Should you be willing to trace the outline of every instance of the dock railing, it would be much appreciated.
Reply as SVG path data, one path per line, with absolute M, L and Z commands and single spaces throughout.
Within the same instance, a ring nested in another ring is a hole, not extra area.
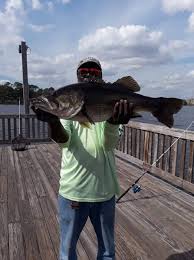
M 184 130 L 178 129 L 170 129 L 166 127 L 158 125 L 155 125 L 131 121 L 129 124 L 124 126 L 124 132 L 116 151 L 117 155 L 137 165 L 143 169 L 149 169 L 150 172 L 190 192 L 194 193 L 194 132 L 190 131 L 184 132 Z M 37 120 L 36 115 L 31 114 L 29 115 L 20 115 L 20 124 L 21 134 L 32 142 L 39 142 L 50 141 L 50 135 L 48 123 Z M 10 144 L 12 139 L 16 137 L 19 133 L 19 116 L 12 114 L 10 115 L 0 115 L 0 144 Z M 159 161 L 156 160 L 174 143 L 174 145 L 163 155 Z
M 20 132 L 23 136 L 24 137 L 28 138 L 31 142 L 36 142 L 49 141 L 49 132 L 48 123 L 37 120 L 36 115 L 31 114 L 29 115 L 21 115 L 20 118 Z M 15 114 L 7 115 L 3 115 L 5 114 L 1 115 L 0 116 L 0 144 L 7 144 L 11 143 L 11 140 L 16 137 L 19 133 L 19 115 L 13 115 Z
M 179 129 L 170 129 L 163 126 L 144 123 L 134 122 L 131 121 L 128 125 L 124 126 L 124 132 L 119 144 L 118 147 L 117 155 L 122 157 L 139 166 L 143 169 L 149 169 L 150 172 L 166 180 L 171 183 L 180 187 L 190 192 L 194 193 L 194 131 L 186 131 Z M 167 150 L 173 143 L 173 145 L 167 152 Z

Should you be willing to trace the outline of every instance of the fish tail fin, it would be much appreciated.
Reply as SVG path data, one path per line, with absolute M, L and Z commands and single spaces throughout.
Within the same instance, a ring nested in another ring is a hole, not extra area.
M 160 122 L 164 124 L 170 128 L 173 126 L 174 122 L 174 120 L 173 115 L 177 113 L 181 109 L 184 104 L 184 102 L 182 99 L 172 98 L 158 98 L 159 105 L 158 109 L 152 112 L 153 116 L 155 116 Z

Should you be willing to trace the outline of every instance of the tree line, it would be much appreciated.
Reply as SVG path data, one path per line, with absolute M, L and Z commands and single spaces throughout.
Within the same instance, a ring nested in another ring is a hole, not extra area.
M 7 82 L 3 84 L 0 84 L 0 104 L 18 104 L 19 98 L 22 104 L 23 102 L 23 84 L 19 82 L 17 82 L 13 83 Z M 29 85 L 29 97 L 32 98 L 45 94 L 45 95 L 53 92 L 55 90 L 52 87 L 43 89 L 38 87 L 39 86 L 34 85 L 30 84 L 32 85 Z

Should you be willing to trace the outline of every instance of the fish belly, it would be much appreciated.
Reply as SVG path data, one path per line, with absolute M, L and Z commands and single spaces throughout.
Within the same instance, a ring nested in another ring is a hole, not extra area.
M 76 115 L 72 118 L 72 120 L 82 122 L 89 122 L 91 121 L 96 122 L 100 122 L 108 120 L 112 115 L 113 111 L 113 107 L 109 105 L 105 105 L 97 104 L 98 105 L 94 104 L 96 105 L 91 105 L 87 106 L 86 104 L 85 109 L 86 113 L 84 113 L 81 111 Z

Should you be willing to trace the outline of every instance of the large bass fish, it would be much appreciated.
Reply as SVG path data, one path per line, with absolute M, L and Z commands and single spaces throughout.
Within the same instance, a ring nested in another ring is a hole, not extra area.
M 187 101 L 182 99 L 161 97 L 155 98 L 141 95 L 133 92 L 129 88 L 118 82 L 112 83 L 96 83 L 92 82 L 90 83 L 78 83 L 65 86 L 55 91 L 50 95 L 44 96 L 40 96 L 31 100 L 31 103 L 35 109 L 40 109 L 62 118 L 77 121 L 81 123 L 89 122 L 92 123 L 104 121 L 110 118 L 112 115 L 115 104 L 122 99 L 127 101 L 133 105 L 134 117 L 138 116 L 137 112 L 148 111 L 152 113 L 152 115 L 158 119 L 158 121 L 169 127 L 172 127 L 174 122 L 173 115 L 181 109 L 183 105 L 188 105 Z

